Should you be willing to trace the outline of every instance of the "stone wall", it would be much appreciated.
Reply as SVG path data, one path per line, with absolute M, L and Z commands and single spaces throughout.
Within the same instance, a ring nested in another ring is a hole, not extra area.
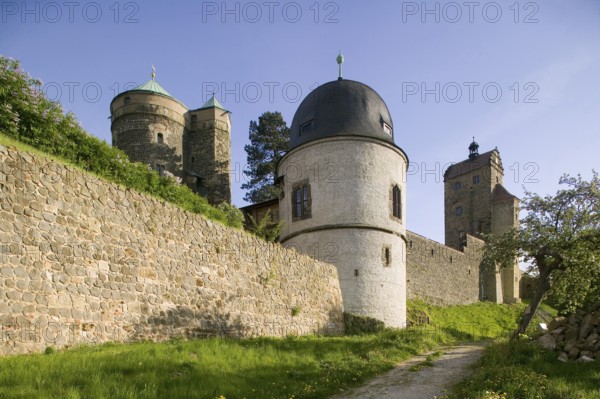
M 482 299 L 480 270 L 481 254 L 484 242 L 467 234 L 467 244 L 461 252 L 412 232 L 407 231 L 407 299 L 420 299 L 436 305 L 452 305 L 473 303 Z
M 42 157 L 0 146 L 0 354 L 40 351 L 49 346 L 60 347 L 110 341 L 161 340 L 173 337 L 237 336 L 339 333 L 343 330 L 342 302 L 336 268 L 275 244 L 267 243 L 240 231 L 227 228 L 158 200 L 101 180 L 70 167 L 66 167 Z

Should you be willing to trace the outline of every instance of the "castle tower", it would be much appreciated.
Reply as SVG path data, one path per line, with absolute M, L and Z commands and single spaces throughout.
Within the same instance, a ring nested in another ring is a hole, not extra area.
M 207 197 L 210 203 L 217 204 L 224 201 L 231 202 L 230 161 L 231 136 L 230 138 L 231 125 L 229 111 L 225 110 L 213 95 L 201 108 L 189 111 L 190 128 L 185 140 L 186 155 L 184 159 L 184 168 L 188 177 L 187 183 L 201 195 Z
M 194 191 L 203 196 L 213 205 L 231 201 L 230 162 L 231 140 L 230 135 L 231 127 L 229 111 L 225 110 L 214 96 L 200 108 L 191 111 L 182 103 L 173 97 L 157 83 L 153 71 L 151 80 L 133 89 L 119 94 L 111 102 L 111 116 L 112 144 L 126 153 L 131 161 L 146 163 L 161 174 L 167 171 L 180 178 Z
M 141 162 L 149 165 L 160 173 L 168 171 L 179 177 L 184 178 L 182 158 L 183 158 L 183 139 L 186 129 L 186 123 L 184 115 L 188 110 L 186 106 L 172 96 L 156 82 L 154 71 L 151 80 L 131 90 L 123 92 L 116 96 L 110 104 L 111 118 L 112 144 L 126 153 L 132 162 Z
M 518 226 L 519 199 L 505 189 L 503 185 L 503 167 L 498 149 L 479 154 L 479 145 L 473 140 L 469 147 L 469 158 L 451 166 L 445 171 L 444 178 L 445 239 L 446 245 L 460 250 L 466 243 L 467 234 L 483 239 L 485 234 L 499 234 Z M 514 302 L 519 295 L 518 290 L 518 263 L 515 259 L 515 267 L 508 269 L 504 269 L 500 274 L 495 274 L 484 271 L 482 275 L 482 298 L 498 302 Z
M 406 320 L 406 243 L 405 212 L 407 155 L 394 142 L 392 118 L 384 101 L 373 89 L 363 83 L 342 79 L 323 84 L 309 94 L 301 103 L 292 121 L 290 149 L 280 161 L 277 172 L 282 189 L 279 205 L 279 214 L 284 223 L 279 239 L 283 245 L 337 266 L 345 311 L 379 320 L 391 327 L 404 327 Z

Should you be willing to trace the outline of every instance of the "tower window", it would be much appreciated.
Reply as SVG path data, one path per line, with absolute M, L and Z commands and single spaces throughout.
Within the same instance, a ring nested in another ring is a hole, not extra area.
M 461 187 L 461 182 L 455 182 L 454 185 L 454 189 L 456 190 L 460 190 L 462 186 Z
M 384 122 L 382 123 L 383 127 L 383 131 L 387 134 L 391 136 L 392 136 L 392 130 L 391 126 Z
M 460 230 L 458 231 L 459 243 L 459 247 L 462 247 L 466 245 L 467 240 L 466 235 L 464 230 Z
M 160 174 L 158 175 L 163 176 L 165 171 L 165 165 L 163 164 L 156 164 L 156 171 Z
M 387 246 L 383 248 L 383 265 L 386 267 L 390 267 L 391 265 L 391 251 L 390 247 L 387 247 Z
M 163 133 L 158 133 L 157 136 L 157 143 L 159 144 L 163 144 L 164 142 L 164 138 Z
M 307 132 L 313 128 L 313 120 L 311 120 L 305 123 L 300 126 L 300 135 L 301 135 Z
M 463 214 L 463 210 L 461 206 L 455 208 L 455 215 L 457 216 L 461 216 Z
M 191 117 L 191 121 L 194 123 L 197 122 L 197 115 L 192 115 Z
M 483 220 L 479 220 L 478 222 L 478 226 L 477 231 L 479 233 L 483 233 L 484 231 L 485 222 Z
M 124 98 L 124 105 L 126 105 L 130 103 L 130 97 L 128 96 Z
M 293 220 L 305 219 L 311 217 L 311 207 L 310 186 L 307 180 L 303 181 L 293 186 L 292 191 L 292 212 Z
M 191 157 L 191 163 L 194 163 L 195 159 L 194 157 Z
M 393 217 L 400 219 L 402 219 L 402 206 L 401 191 L 398 185 L 394 185 L 392 189 L 392 213 Z
M 473 184 L 478 184 L 480 183 L 480 179 L 479 175 L 475 175 L 474 177 L 473 175 Z

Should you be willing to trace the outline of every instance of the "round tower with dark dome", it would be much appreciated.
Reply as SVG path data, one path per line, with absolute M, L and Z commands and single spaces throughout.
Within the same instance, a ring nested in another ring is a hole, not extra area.
M 406 237 L 405 212 L 407 156 L 394 142 L 394 128 L 390 113 L 384 101 L 374 89 L 360 82 L 343 79 L 341 75 L 342 55 L 337 57 L 341 72 L 338 80 L 327 83 L 314 90 L 302 101 L 292 121 L 290 149 L 278 164 L 278 177 L 283 190 L 279 202 L 280 218 L 284 223 L 280 236 L 281 244 L 337 266 L 346 313 L 382 320 L 389 327 L 404 327 L 406 322 Z

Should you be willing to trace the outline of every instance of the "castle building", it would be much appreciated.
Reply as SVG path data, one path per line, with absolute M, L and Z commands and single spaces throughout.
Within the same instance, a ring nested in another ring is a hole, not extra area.
M 378 93 L 363 83 L 344 79 L 340 76 L 338 80 L 323 84 L 313 91 L 302 101 L 292 121 L 290 148 L 278 164 L 277 174 L 282 190 L 279 202 L 279 218 L 284 221 L 279 240 L 282 245 L 311 255 L 320 260 L 337 266 L 345 312 L 383 321 L 386 326 L 403 328 L 406 323 L 406 185 L 405 180 L 408 158 L 404 151 L 394 143 L 394 133 L 391 115 L 385 103 Z
M 469 154 L 468 159 L 452 165 L 445 171 L 444 178 L 445 242 L 447 246 L 461 250 L 466 244 L 467 234 L 483 239 L 488 234 L 501 234 L 513 228 L 518 228 L 519 204 L 519 199 L 510 193 L 503 185 L 503 167 L 498 149 L 479 154 L 479 145 L 473 140 L 469 147 Z M 519 298 L 519 279 L 520 275 L 517 259 L 512 268 L 504 269 L 496 275 L 490 274 L 484 279 L 483 284 L 484 299 L 500 302 L 513 302 Z
M 168 93 L 156 80 L 154 71 L 151 80 L 133 89 L 121 93 L 114 98 L 110 104 L 111 118 L 112 144 L 125 152 L 132 161 L 145 163 L 162 174 L 166 171 L 179 178 L 194 191 L 207 198 L 211 204 L 231 201 L 230 163 L 231 139 L 231 125 L 229 111 L 225 110 L 213 95 L 202 107 L 192 110 Z
M 339 78 L 316 88 L 300 104 L 292 120 L 290 147 L 278 164 L 277 171 L 280 197 L 241 209 L 259 221 L 270 209 L 274 220 L 284 221 L 279 240 L 282 245 L 337 266 L 345 312 L 378 320 L 391 327 L 406 326 L 406 297 L 425 299 L 437 304 L 461 304 L 484 300 L 502 303 L 518 301 L 520 273 L 516 259 L 513 267 L 501 271 L 485 270 L 481 265 L 481 253 L 487 233 L 499 234 L 518 226 L 519 200 L 504 188 L 502 163 L 497 149 L 479 155 L 479 146 L 474 140 L 469 147 L 469 158 L 451 166 L 444 173 L 445 245 L 406 230 L 406 185 L 407 155 L 395 142 L 396 133 L 387 105 L 376 91 L 362 83 L 342 78 L 341 67 L 344 58 L 339 55 Z M 121 149 L 133 160 L 147 164 L 161 173 L 170 172 L 213 204 L 231 200 L 230 163 L 231 125 L 228 111 L 222 107 L 214 96 L 200 108 L 191 110 L 156 83 L 154 72 L 151 80 L 114 98 L 111 103 L 113 145 Z

